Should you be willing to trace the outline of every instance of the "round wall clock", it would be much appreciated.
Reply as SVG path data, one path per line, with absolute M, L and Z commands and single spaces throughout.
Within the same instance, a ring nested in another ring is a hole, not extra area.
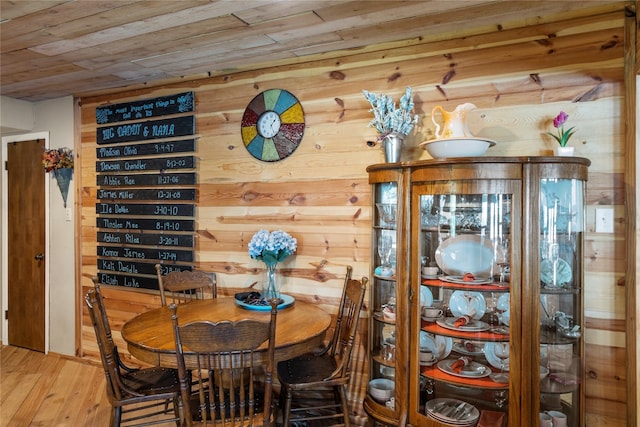
M 253 157 L 262 161 L 272 162 L 281 160 L 291 155 L 298 147 L 302 139 L 305 127 L 304 112 L 298 99 L 288 91 L 280 89 L 270 89 L 259 94 L 247 105 L 242 119 L 241 128 L 242 139 L 246 148 Z

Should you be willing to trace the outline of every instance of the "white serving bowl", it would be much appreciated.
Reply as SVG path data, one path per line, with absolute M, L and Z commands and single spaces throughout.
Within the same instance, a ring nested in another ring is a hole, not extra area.
M 391 398 L 394 394 L 395 384 L 392 380 L 385 378 L 378 378 L 370 381 L 368 386 L 370 395 L 377 401 L 381 402 L 385 402 Z
M 478 138 L 466 137 L 468 138 L 453 138 L 432 140 L 421 143 L 420 147 L 427 151 L 433 158 L 477 157 L 484 154 L 488 148 L 496 144 L 494 141 Z

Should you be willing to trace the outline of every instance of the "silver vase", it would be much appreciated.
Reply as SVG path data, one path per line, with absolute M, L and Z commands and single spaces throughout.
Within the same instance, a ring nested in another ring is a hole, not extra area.
M 390 133 L 383 138 L 382 142 L 385 155 L 385 161 L 389 163 L 393 163 L 401 161 L 401 155 L 403 147 L 404 135 L 397 133 Z

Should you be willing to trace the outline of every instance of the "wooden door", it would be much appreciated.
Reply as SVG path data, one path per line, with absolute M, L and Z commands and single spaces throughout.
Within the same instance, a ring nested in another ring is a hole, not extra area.
M 8 191 L 8 336 L 9 344 L 44 352 L 45 348 L 45 211 L 45 174 L 41 161 L 44 145 L 44 140 L 27 141 L 9 143 L 7 147 Z

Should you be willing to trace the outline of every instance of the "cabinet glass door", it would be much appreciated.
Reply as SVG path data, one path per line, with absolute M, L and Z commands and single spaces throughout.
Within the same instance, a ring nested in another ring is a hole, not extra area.
M 547 418 L 561 419 L 557 425 L 577 426 L 584 425 L 581 421 L 582 405 L 580 388 L 584 380 L 582 376 L 583 369 L 581 361 L 583 352 L 582 279 L 581 271 L 584 223 L 583 181 L 564 179 L 540 179 L 539 241 L 540 311 L 540 419 Z
M 506 425 L 509 418 L 510 371 L 514 364 L 511 357 L 512 289 L 520 286 L 518 274 L 512 276 L 513 248 L 519 246 L 519 239 L 513 240 L 512 226 L 513 190 L 503 186 L 470 187 L 456 194 L 441 191 L 435 186 L 420 186 L 413 200 L 414 206 L 419 206 L 414 226 L 418 227 L 418 260 L 419 296 L 415 304 L 417 327 L 412 329 L 417 336 L 413 337 L 412 369 L 419 373 L 419 381 L 414 383 L 418 389 L 419 403 L 416 407 L 421 416 L 452 425 L 474 426 L 482 419 L 490 425 Z
M 397 183 L 392 182 L 375 185 L 375 198 L 374 229 L 372 246 L 374 251 L 372 258 L 375 264 L 373 279 L 371 283 L 371 294 L 370 302 L 372 309 L 373 317 L 370 343 L 372 355 L 372 362 L 368 392 L 372 399 L 392 412 L 395 407 L 396 339 L 396 247 L 397 236 L 396 217 L 398 206 Z

